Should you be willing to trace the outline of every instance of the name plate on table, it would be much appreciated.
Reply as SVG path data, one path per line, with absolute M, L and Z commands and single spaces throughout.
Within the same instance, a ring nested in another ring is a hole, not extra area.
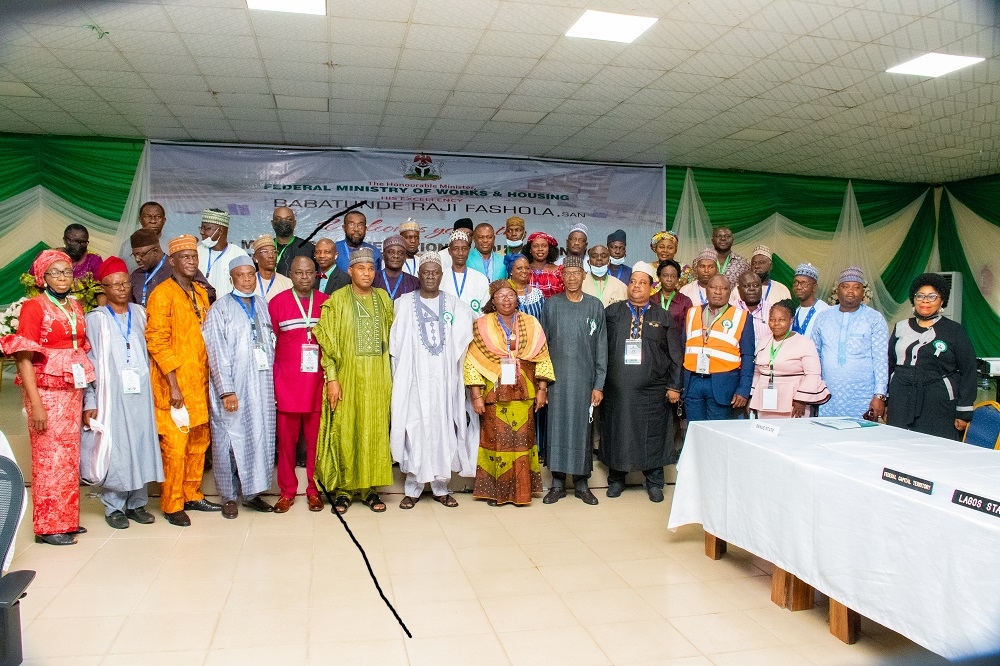
M 930 481 L 888 468 L 883 468 L 882 479 L 929 495 L 932 493 L 934 483 Z
M 953 494 L 952 503 L 953 503 L 1000 518 L 1000 500 L 994 500 L 956 489 Z
M 764 423 L 759 420 L 754 420 L 753 431 L 773 437 L 777 437 L 780 432 L 780 427 L 770 423 Z

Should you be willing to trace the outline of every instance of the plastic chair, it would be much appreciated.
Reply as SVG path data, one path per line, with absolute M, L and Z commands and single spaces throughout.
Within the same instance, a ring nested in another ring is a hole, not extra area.
M 973 417 L 963 436 L 963 441 L 972 445 L 990 449 L 1000 450 L 1000 403 L 993 401 L 985 401 L 974 406 Z
M 35 571 L 10 571 L 4 575 L 0 571 L 0 666 L 10 666 L 21 664 L 23 660 L 19 600 L 25 596 L 25 591 L 35 577 Z M 24 499 L 24 483 L 22 474 L 16 463 L 9 458 L 0 455 L 0 564 L 5 560 L 17 530 Z

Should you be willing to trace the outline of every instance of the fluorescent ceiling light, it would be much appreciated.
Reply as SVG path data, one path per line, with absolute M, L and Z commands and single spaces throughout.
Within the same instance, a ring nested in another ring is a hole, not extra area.
M 250 10 L 262 10 L 319 15 L 326 15 L 326 0 L 247 0 L 247 5 Z
M 628 15 L 590 10 L 586 10 L 579 20 L 564 34 L 569 37 L 577 37 L 627 43 L 631 43 L 655 23 L 658 19 L 654 18 Z
M 985 58 L 952 55 L 939 53 L 929 53 L 886 70 L 889 73 L 909 74 L 930 77 L 937 77 L 983 61 Z

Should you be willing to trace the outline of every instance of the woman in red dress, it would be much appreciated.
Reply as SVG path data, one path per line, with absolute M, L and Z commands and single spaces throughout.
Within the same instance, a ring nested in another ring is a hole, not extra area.
M 75 535 L 86 531 L 80 524 L 79 499 L 79 474 L 83 387 L 94 379 L 94 370 L 86 354 L 88 348 L 83 310 L 76 300 L 68 297 L 73 281 L 73 265 L 69 256 L 59 250 L 45 250 L 34 260 L 31 270 L 37 286 L 46 288 L 41 294 L 23 303 L 17 332 L 0 340 L 4 352 L 15 357 L 28 420 L 32 460 L 33 522 L 36 542 L 57 545 L 76 544 Z
M 534 232 L 529 235 L 525 253 L 530 261 L 531 275 L 530 284 L 540 290 L 545 298 L 561 293 L 564 289 L 560 268 L 553 263 L 558 257 L 558 243 L 555 238 L 545 232 Z

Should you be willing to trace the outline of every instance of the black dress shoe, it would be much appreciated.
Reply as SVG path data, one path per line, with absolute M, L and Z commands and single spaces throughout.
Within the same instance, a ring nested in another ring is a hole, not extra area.
M 609 485 L 606 492 L 606 496 L 610 498 L 616 498 L 620 496 L 624 490 L 624 485 L 613 483 L 609 483 Z
M 185 511 L 191 511 L 214 512 L 222 510 L 222 505 L 214 503 L 204 498 L 197 501 L 191 501 L 185 502 L 184 507 Z
M 552 487 L 544 497 L 542 501 L 545 504 L 552 504 L 565 497 L 566 497 L 566 492 L 564 487 Z
M 121 511 L 116 510 L 111 514 L 106 516 L 105 519 L 109 526 L 115 529 L 127 529 L 129 526 L 129 521 L 125 514 Z
M 647 488 L 647 492 L 650 500 L 655 503 L 659 503 L 664 501 L 664 493 L 662 488 L 658 486 L 651 486 Z
M 238 506 L 235 501 L 229 500 L 231 501 L 225 501 L 222 506 L 222 516 L 227 519 L 235 519 L 238 515 Z
M 249 500 L 243 501 L 243 506 L 255 511 L 268 513 L 269 512 L 273 512 L 273 507 L 263 500 L 259 495 Z
M 181 527 L 187 527 L 191 525 L 190 519 L 184 510 L 173 512 L 174 513 L 164 513 L 165 518 L 170 524 Z
M 39 535 L 35 535 L 35 542 L 38 543 L 48 543 L 47 544 L 60 546 L 65 545 L 73 545 L 77 543 L 76 539 L 71 534 L 67 533 L 65 534 Z
M 138 507 L 134 509 L 128 509 L 124 512 L 126 517 L 131 520 L 141 524 L 150 524 L 155 521 L 155 517 L 146 510 L 145 507 Z
M 598 505 L 598 499 L 592 492 L 589 488 L 581 490 L 576 490 L 574 493 L 575 497 L 581 499 L 585 503 L 589 505 Z
M 83 534 L 87 533 L 88 529 L 82 526 L 78 526 L 76 530 L 73 530 L 66 533 L 68 534 L 75 535 L 79 534 Z

